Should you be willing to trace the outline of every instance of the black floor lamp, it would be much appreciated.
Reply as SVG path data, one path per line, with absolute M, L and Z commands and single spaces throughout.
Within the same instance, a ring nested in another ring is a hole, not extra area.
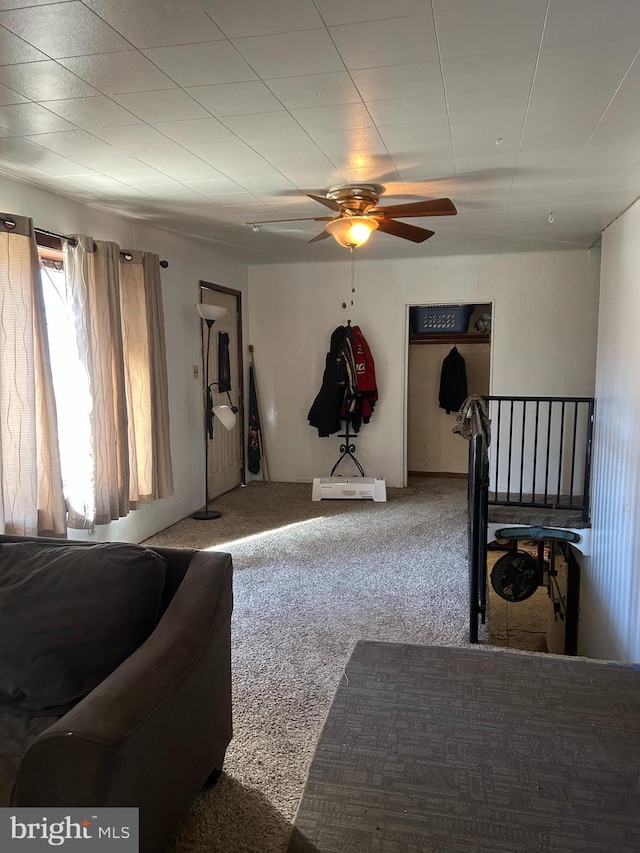
M 214 322 L 223 318 L 229 310 L 220 306 L 202 303 L 196 303 L 196 309 L 202 320 L 206 322 L 207 328 L 206 351 L 204 355 L 205 395 L 205 412 L 204 425 L 205 447 L 205 502 L 203 510 L 193 513 L 192 518 L 196 520 L 211 520 L 220 518 L 222 514 L 216 510 L 209 510 L 209 486 L 208 475 L 209 441 L 213 436 L 214 418 L 217 417 L 226 429 L 230 431 L 235 426 L 236 420 L 235 408 L 224 405 L 213 405 L 212 388 L 217 382 L 209 383 L 209 361 L 211 330 Z

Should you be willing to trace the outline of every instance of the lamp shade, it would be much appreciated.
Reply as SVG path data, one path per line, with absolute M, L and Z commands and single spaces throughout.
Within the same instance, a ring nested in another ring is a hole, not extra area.
M 327 223 L 324 230 L 331 234 L 339 244 L 347 248 L 356 248 L 364 244 L 369 238 L 372 232 L 378 228 L 378 223 L 375 219 L 364 216 L 349 216 L 334 219 Z
M 228 313 L 228 309 L 220 306 L 203 303 L 197 303 L 195 306 L 197 311 L 202 319 L 206 320 L 215 321 L 221 319 Z
M 229 431 L 233 429 L 236 423 L 236 415 L 228 405 L 215 405 L 213 408 L 213 413 L 220 421 L 225 428 L 225 429 Z

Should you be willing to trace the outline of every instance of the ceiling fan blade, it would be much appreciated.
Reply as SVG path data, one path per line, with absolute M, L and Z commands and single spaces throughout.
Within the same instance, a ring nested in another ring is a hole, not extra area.
M 330 236 L 329 232 L 323 231 L 320 233 L 309 241 L 307 242 L 312 243 L 328 238 Z
M 423 242 L 435 234 L 433 231 L 421 228 L 405 223 L 393 221 L 392 219 L 380 218 L 375 217 L 378 222 L 378 230 L 399 237 L 410 240 L 417 243 Z
M 341 207 L 339 203 L 331 199 L 324 197 L 311 194 L 307 194 L 309 198 L 310 198 L 336 211 L 341 211 Z
M 309 217 L 289 219 L 266 220 L 258 221 L 245 222 L 244 225 L 256 225 L 280 223 L 303 221 L 317 221 L 321 222 L 330 221 L 335 217 L 330 217 Z
M 457 209 L 450 199 L 446 198 L 439 199 L 427 200 L 412 203 L 395 205 L 383 208 L 378 208 L 374 211 L 369 211 L 370 215 L 374 215 L 377 213 L 383 214 L 389 217 L 397 218 L 428 216 L 436 216 L 457 215 Z

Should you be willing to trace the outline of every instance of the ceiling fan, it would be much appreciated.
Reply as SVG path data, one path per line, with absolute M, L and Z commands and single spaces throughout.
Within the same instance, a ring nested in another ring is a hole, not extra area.
M 308 194 L 308 197 L 339 213 L 337 217 L 309 217 L 297 219 L 268 220 L 244 223 L 254 226 L 279 222 L 308 221 L 326 222 L 324 230 L 309 242 L 313 243 L 333 236 L 339 244 L 352 250 L 364 244 L 375 229 L 420 244 L 435 234 L 431 230 L 396 221 L 403 218 L 456 215 L 456 208 L 449 198 L 433 199 L 394 205 L 384 208 L 377 205 L 384 188 L 373 184 L 359 184 L 333 187 L 323 196 Z

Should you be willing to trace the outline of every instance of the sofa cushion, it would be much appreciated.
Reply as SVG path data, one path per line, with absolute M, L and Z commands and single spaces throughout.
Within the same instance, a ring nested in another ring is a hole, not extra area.
M 141 546 L 121 544 L 78 545 L 63 543 L 59 545 L 25 542 L 0 544 L 0 705 L 12 706 L 33 714 L 63 714 L 94 688 L 136 649 L 152 632 L 157 622 L 166 569 L 166 560 L 151 550 Z

